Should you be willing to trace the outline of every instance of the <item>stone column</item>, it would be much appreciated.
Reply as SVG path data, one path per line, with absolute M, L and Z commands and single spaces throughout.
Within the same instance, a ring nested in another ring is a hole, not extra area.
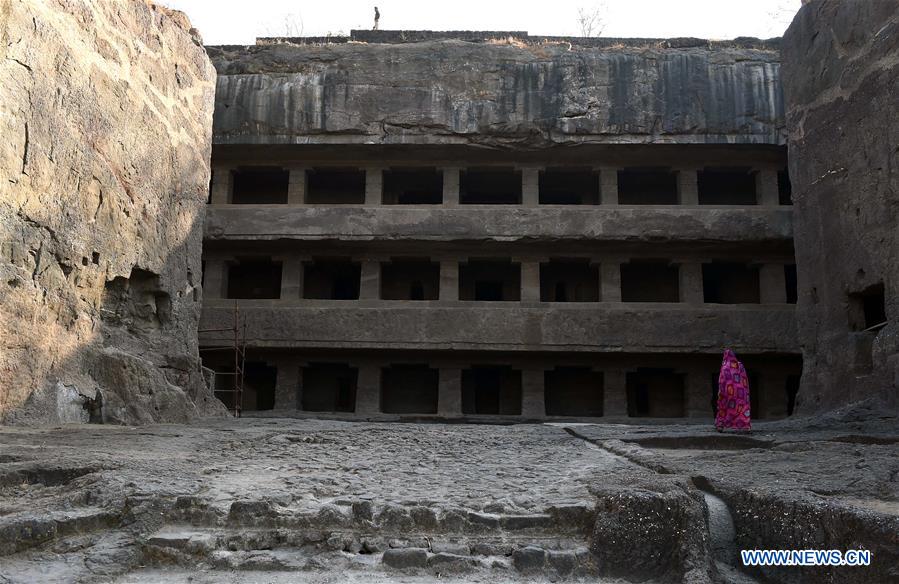
M 288 196 L 288 204 L 293 205 L 301 205 L 305 204 L 306 192 L 306 168 L 291 168 L 289 171 Z
M 702 264 L 694 261 L 692 262 L 679 262 L 678 268 L 679 274 L 679 286 L 680 302 L 695 305 L 699 305 L 704 303 L 703 283 L 702 272 Z
M 303 297 L 303 289 L 304 267 L 302 258 L 291 256 L 282 256 L 279 258 L 282 263 L 282 270 L 281 289 L 280 300 L 297 300 Z
M 602 205 L 618 205 L 618 169 L 610 167 L 599 167 L 600 177 L 600 193 Z
M 620 261 L 603 261 L 600 265 L 601 283 L 601 302 L 621 302 L 621 286 Z
M 277 370 L 277 376 L 275 394 L 275 402 L 274 409 L 279 410 L 296 410 L 300 409 L 300 397 L 302 372 L 301 366 L 298 362 L 289 360 L 285 360 L 276 362 Z
M 365 189 L 365 206 L 374 206 L 382 204 L 383 173 L 381 168 L 367 168 L 365 174 L 366 174 Z
M 207 299 L 216 299 L 225 297 L 227 277 L 227 262 L 223 259 L 205 259 L 203 279 L 203 297 Z
M 520 281 L 521 287 L 520 302 L 540 302 L 540 261 L 534 259 L 520 260 Z
M 526 167 L 522 169 L 522 203 L 524 207 L 537 207 L 539 204 L 539 169 Z
M 786 280 L 784 266 L 781 264 L 762 264 L 759 270 L 760 296 L 760 300 L 762 304 L 784 304 L 787 302 L 786 291 Z
M 444 417 L 458 417 L 462 415 L 462 389 L 461 384 L 462 372 L 460 368 L 456 367 L 440 367 L 439 374 L 438 415 Z
M 679 169 L 677 175 L 678 197 L 679 204 L 684 205 L 698 205 L 698 173 L 697 169 Z
M 381 268 L 380 261 L 376 259 L 362 259 L 361 264 L 360 300 L 375 300 L 380 299 L 380 276 Z
M 361 415 L 368 415 L 380 413 L 380 393 L 381 369 L 378 365 L 370 363 L 366 363 L 358 365 L 357 385 L 355 413 Z
M 545 383 L 543 367 L 526 367 L 521 370 L 522 396 L 522 417 L 530 419 L 536 419 L 545 418 L 546 414 L 545 409 L 545 402 L 544 389 Z
M 460 193 L 460 178 L 461 172 L 460 168 L 454 167 L 443 168 L 443 205 L 447 207 L 454 207 L 459 205 Z
M 459 301 L 459 262 L 456 260 L 440 260 L 440 278 L 439 301 Z
M 763 169 L 756 172 L 756 191 L 758 204 L 764 206 L 779 206 L 779 195 L 777 171 L 772 169 Z
M 230 168 L 225 166 L 216 166 L 213 168 L 210 200 L 211 204 L 230 204 L 233 181 L 233 176 Z
M 685 376 L 685 415 L 690 418 L 707 418 L 712 417 L 711 401 L 712 397 L 712 387 L 711 383 L 712 377 L 715 373 L 714 366 L 708 370 L 696 369 L 690 370 Z
M 622 369 L 608 368 L 603 370 L 603 413 L 604 417 L 627 417 L 626 371 Z

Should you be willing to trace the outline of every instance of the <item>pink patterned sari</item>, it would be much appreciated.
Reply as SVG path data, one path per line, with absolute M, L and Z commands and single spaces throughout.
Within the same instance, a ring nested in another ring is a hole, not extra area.
M 726 428 L 741 430 L 751 430 L 749 382 L 744 367 L 731 350 L 726 348 L 720 371 L 718 385 L 717 415 L 715 425 L 719 431 Z

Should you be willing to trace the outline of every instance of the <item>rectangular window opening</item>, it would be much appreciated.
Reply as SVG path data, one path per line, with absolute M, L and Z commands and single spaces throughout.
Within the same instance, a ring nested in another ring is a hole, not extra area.
M 304 267 L 304 276 L 303 297 L 307 299 L 346 300 L 358 300 L 360 287 L 361 267 L 358 262 L 353 262 L 347 259 L 317 259 Z
M 760 296 L 759 273 L 757 267 L 739 263 L 720 263 L 716 262 L 702 265 L 704 303 L 717 304 L 760 304 Z
M 436 414 L 438 406 L 438 395 L 439 371 L 424 365 L 413 365 L 399 364 L 383 368 L 381 376 L 381 409 L 382 413 L 399 414 Z
M 549 168 L 539 173 L 539 205 L 599 205 L 599 177 L 597 172 L 586 169 L 568 169 Z
M 885 303 L 885 288 L 883 283 L 878 283 L 859 292 L 850 294 L 849 299 L 850 321 L 851 330 L 856 332 L 874 328 L 886 323 L 887 319 Z
M 414 301 L 437 300 L 439 294 L 440 264 L 426 259 L 395 259 L 390 262 L 381 265 L 381 298 L 387 300 L 407 300 Z
M 302 369 L 301 409 L 305 411 L 318 412 L 355 412 L 358 370 L 346 364 L 330 363 L 311 363 Z
M 707 168 L 698 172 L 698 201 L 700 205 L 757 205 L 756 181 L 755 172 L 748 168 L 738 167 L 740 168 Z
M 365 199 L 366 172 L 360 169 L 352 168 L 314 168 L 306 171 L 306 186 L 305 203 L 315 205 L 363 204 Z
M 684 375 L 676 373 L 672 369 L 640 368 L 633 372 L 627 373 L 626 378 L 627 408 L 629 417 L 643 417 L 674 418 L 683 417 L 685 412 Z
M 383 172 L 383 205 L 438 205 L 442 203 L 443 197 L 443 172 L 435 168 L 417 168 L 411 169 L 393 168 Z
M 599 302 L 599 266 L 591 265 L 588 260 L 571 259 L 558 259 L 540 265 L 540 294 L 542 302 Z
M 665 260 L 635 260 L 620 266 L 621 280 L 621 292 L 622 302 L 659 302 L 674 303 L 679 302 L 679 266 L 670 264 Z
M 517 205 L 522 203 L 522 178 L 521 171 L 510 168 L 493 168 L 489 169 L 465 169 L 460 174 L 460 204 L 497 205 Z
M 619 204 L 626 205 L 677 205 L 679 200 L 677 181 L 677 173 L 665 168 L 627 168 L 618 171 L 618 196 Z
M 275 167 L 247 167 L 233 170 L 233 178 L 231 204 L 287 204 L 288 197 L 289 171 Z
M 778 172 L 777 176 L 778 192 L 778 201 L 780 205 L 793 205 L 792 196 L 792 187 L 788 171 L 785 169 Z
M 465 301 L 520 301 L 521 276 L 520 265 L 507 260 L 473 260 L 459 265 L 459 299 Z
M 798 289 L 797 268 L 795 264 L 786 264 L 784 267 L 786 294 L 786 301 L 790 304 L 796 304 L 798 300 Z
M 267 259 L 248 259 L 229 262 L 227 278 L 227 299 L 279 299 L 281 292 L 282 264 L 280 261 L 274 261 Z
M 558 367 L 544 372 L 544 403 L 547 416 L 586 417 L 599 417 L 603 415 L 603 401 L 604 383 L 603 374 L 586 367 Z
M 483 365 L 470 368 L 462 371 L 462 410 L 464 415 L 521 415 L 521 372 L 506 366 L 495 366 Z

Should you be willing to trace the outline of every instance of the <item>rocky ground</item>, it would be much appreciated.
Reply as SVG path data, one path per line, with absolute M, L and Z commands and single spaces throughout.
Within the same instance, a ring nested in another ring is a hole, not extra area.
M 191 425 L 120 426 L 76 425 L 45 429 L 1 428 L 0 436 L 0 582 L 427 582 L 546 581 L 579 580 L 720 581 L 887 582 L 899 580 L 899 432 L 896 418 L 862 410 L 825 419 L 757 424 L 752 436 L 720 435 L 706 425 L 469 425 L 370 423 L 268 418 L 214 419 Z M 796 569 L 747 574 L 733 569 L 735 550 L 747 547 L 861 547 L 873 550 L 875 565 L 869 568 Z

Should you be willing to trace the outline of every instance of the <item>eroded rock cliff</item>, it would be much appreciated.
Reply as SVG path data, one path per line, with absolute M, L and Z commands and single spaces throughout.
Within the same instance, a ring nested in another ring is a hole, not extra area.
M 201 370 L 196 339 L 201 283 L 201 232 L 208 181 L 215 72 L 186 17 L 142 0 L 0 0 L 0 191 L 0 421 L 39 423 L 101 421 L 125 423 L 184 421 L 201 414 L 221 413 L 221 405 L 211 396 Z
M 714 43 L 695 39 L 680 43 L 636 39 L 579 45 L 564 39 L 546 40 L 446 39 L 413 31 L 379 31 L 366 41 L 319 43 L 297 38 L 290 42 L 267 42 L 248 47 L 208 47 L 219 74 L 215 118 L 216 144 L 405 143 L 462 144 L 515 148 L 536 148 L 561 144 L 600 143 L 783 143 L 779 59 L 776 44 L 758 41 Z
M 804 355 L 804 370 L 799 398 L 800 411 L 809 413 L 868 398 L 884 399 L 895 406 L 899 376 L 899 242 L 897 235 L 899 207 L 899 3 L 858 0 L 820 0 L 804 5 L 783 39 L 784 87 L 788 111 L 790 173 L 795 204 L 795 244 L 799 278 L 798 323 Z

